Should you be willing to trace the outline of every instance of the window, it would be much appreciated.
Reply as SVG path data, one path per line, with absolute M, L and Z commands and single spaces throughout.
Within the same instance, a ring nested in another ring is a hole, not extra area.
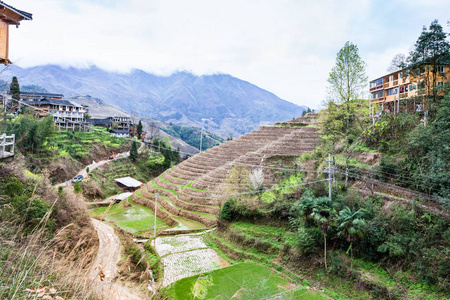
M 388 90 L 387 91 L 387 96 L 389 96 L 397 94 L 398 90 L 399 89 L 390 89 Z
M 445 84 L 444 81 L 437 81 L 437 87 L 439 87 L 443 88 Z
M 409 86 L 410 91 L 416 90 L 417 88 L 417 86 L 412 84 Z
M 393 81 L 393 75 L 391 75 L 390 74 L 389 79 L 390 82 Z
M 441 65 L 438 65 L 437 68 L 437 72 L 440 73 L 445 73 L 445 66 Z

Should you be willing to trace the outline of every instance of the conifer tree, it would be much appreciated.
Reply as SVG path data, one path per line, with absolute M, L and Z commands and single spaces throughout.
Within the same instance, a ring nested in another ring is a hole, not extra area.
M 137 145 L 136 141 L 133 141 L 130 152 L 130 159 L 134 162 L 136 162 L 138 158 L 138 154 Z
M 143 130 L 143 126 L 141 120 L 139 120 L 139 122 L 137 126 L 137 132 L 138 138 L 140 141 L 142 134 Z
M 415 43 L 413 51 L 411 51 L 409 57 L 408 56 L 409 67 L 412 71 L 412 76 L 417 76 L 417 74 L 421 74 L 425 77 L 423 89 L 424 94 L 431 97 L 433 103 L 437 105 L 438 95 L 437 83 L 438 77 L 438 66 L 450 63 L 450 44 L 447 39 L 447 33 L 444 32 L 442 27 L 438 22 L 438 20 L 434 20 L 428 28 L 424 26 L 421 34 Z M 434 109 L 432 106 L 431 111 L 434 115 Z
M 12 99 L 14 99 L 10 101 L 7 107 L 7 110 L 12 111 L 14 107 L 18 107 L 18 102 L 20 99 L 20 88 L 17 77 L 15 76 L 14 76 L 10 85 L 10 91 L 12 94 Z

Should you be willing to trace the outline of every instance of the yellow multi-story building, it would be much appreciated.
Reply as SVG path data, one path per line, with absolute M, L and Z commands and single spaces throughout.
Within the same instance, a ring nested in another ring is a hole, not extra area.
M 371 96 L 370 96 L 372 111 L 372 115 L 387 113 L 411 112 L 427 110 L 427 102 L 424 96 L 432 96 L 434 90 L 437 95 L 442 95 L 444 86 L 450 81 L 450 65 L 438 65 L 434 71 L 432 65 L 425 65 L 416 69 L 403 69 L 386 75 L 377 79 L 370 81 L 370 85 L 369 89 Z

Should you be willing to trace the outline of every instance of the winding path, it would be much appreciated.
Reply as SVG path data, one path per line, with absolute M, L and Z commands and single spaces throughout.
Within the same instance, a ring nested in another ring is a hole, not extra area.
M 108 159 L 97 162 L 95 162 L 91 164 L 86 166 L 76 174 L 79 175 L 83 175 L 84 178 L 87 178 L 87 167 L 91 171 L 109 162 L 129 156 L 129 152 L 126 152 L 122 153 L 116 154 L 114 158 L 112 159 Z M 55 185 L 55 187 L 64 186 L 65 186 L 71 182 L 71 180 L 69 180 Z
M 128 288 L 115 281 L 118 273 L 117 268 L 117 264 L 120 259 L 121 245 L 119 240 L 112 227 L 100 221 L 93 219 L 91 219 L 93 225 L 97 232 L 99 239 L 99 248 L 96 259 L 90 272 L 90 276 L 94 279 L 94 283 L 99 284 L 95 287 L 95 291 L 102 299 L 117 300 L 136 300 L 143 299 L 142 295 L 137 296 L 137 291 L 132 291 Z

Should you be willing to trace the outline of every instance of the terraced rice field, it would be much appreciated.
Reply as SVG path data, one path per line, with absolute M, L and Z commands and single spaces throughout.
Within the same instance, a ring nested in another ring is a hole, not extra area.
M 105 220 L 114 222 L 118 227 L 126 231 L 136 234 L 143 234 L 147 232 L 153 234 L 154 228 L 154 222 L 155 220 L 153 211 L 147 207 L 137 204 L 130 201 L 131 207 L 126 210 L 123 206 L 123 202 L 112 205 L 108 210 L 108 207 L 102 207 L 95 209 L 91 212 L 91 215 L 105 218 Z M 157 217 L 156 227 L 159 232 L 170 227 Z
M 215 250 L 209 249 L 203 241 L 202 235 L 198 234 L 196 235 L 183 235 L 162 237 L 158 237 L 155 241 L 155 248 L 159 256 L 161 256 L 164 269 L 164 276 L 162 286 L 167 286 L 180 279 L 201 273 L 217 269 L 226 264 L 217 254 Z
M 166 290 L 169 299 L 180 300 L 211 299 L 223 300 L 234 299 L 293 299 L 311 300 L 326 299 L 323 295 L 312 292 L 304 287 L 295 285 L 284 277 L 258 264 L 252 263 L 242 263 L 221 269 L 182 279 L 167 287 Z
M 202 224 L 204 228 L 210 228 L 216 225 L 216 220 L 220 210 L 220 206 L 227 198 L 224 192 L 226 184 L 225 179 L 233 166 L 242 165 L 250 169 L 263 165 L 266 160 L 273 156 L 297 156 L 303 153 L 312 151 L 315 147 L 318 135 L 315 128 L 307 125 L 315 124 L 315 116 L 311 115 L 271 126 L 263 126 L 238 138 L 207 150 L 193 156 L 168 170 L 150 182 L 135 194 L 134 200 L 153 209 L 155 205 L 154 200 L 158 194 L 158 209 L 162 211 L 160 216 L 169 224 L 178 224 L 175 217 L 181 217 Z M 268 169 L 264 169 L 265 184 L 269 186 L 272 182 L 272 172 Z

